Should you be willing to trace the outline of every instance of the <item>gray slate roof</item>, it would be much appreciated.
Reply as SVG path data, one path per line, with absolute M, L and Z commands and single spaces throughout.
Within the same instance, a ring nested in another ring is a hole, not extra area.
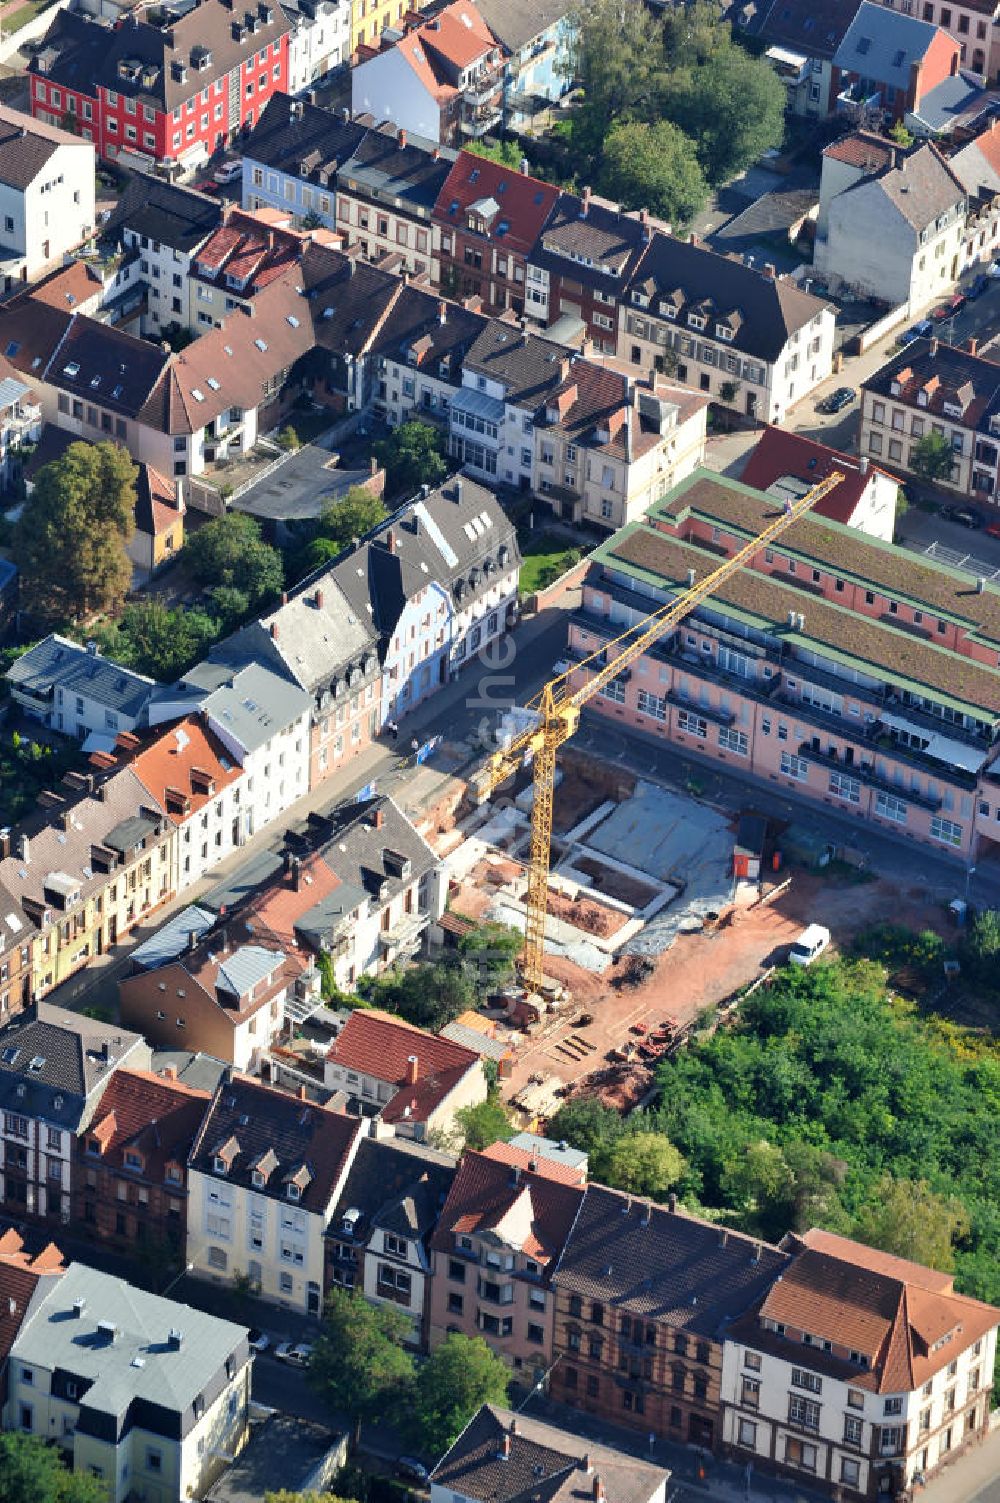
M 126 1063 L 133 1069 L 147 1069 L 151 1053 L 140 1035 L 116 1025 L 106 1024 L 42 1001 L 0 1030 L 0 1108 L 30 1117 L 37 1117 L 75 1132 L 86 1126 L 104 1088 L 116 1068 Z
M 339 805 L 329 816 L 319 854 L 344 884 L 370 898 L 377 897 L 380 884 L 384 884 L 387 897 L 377 899 L 383 903 L 436 867 L 438 859 L 427 843 L 389 796 L 377 796 L 359 803 Z M 405 878 L 394 875 L 386 861 L 387 851 L 410 861 L 410 874 Z M 315 910 L 311 910 L 297 926 L 306 929 L 312 921 Z M 382 813 L 382 826 L 377 829 L 374 822 L 375 813 Z
M 215 914 L 202 907 L 191 905 L 174 915 L 147 940 L 133 950 L 129 958 L 133 967 L 142 970 L 153 970 L 177 958 L 188 947 L 190 933 L 204 934 L 215 922 Z
M 228 670 L 225 682 L 208 694 L 203 703 L 204 712 L 217 724 L 221 732 L 231 734 L 249 753 L 266 744 L 274 735 L 290 725 L 310 707 L 310 698 L 302 689 L 260 664 L 250 663 L 244 667 Z
M 207 1408 L 224 1387 L 226 1359 L 239 1371 L 249 1360 L 246 1328 L 145 1291 L 81 1263 L 72 1263 L 23 1325 L 11 1351 L 18 1360 L 75 1378 L 81 1388 L 79 1431 L 92 1434 L 99 1430 L 101 1417 L 114 1416 L 119 1430 L 130 1418 L 140 1425 L 164 1410 L 180 1416 L 183 1434 L 194 1425 L 194 1399 L 202 1394 Z M 113 1342 L 97 1330 L 98 1322 L 112 1322 L 116 1332 Z M 167 1338 L 172 1329 L 181 1332 L 180 1348 L 172 1348 Z M 83 1300 L 82 1314 L 74 1315 L 74 1302 Z
M 905 95 L 909 87 L 912 64 L 921 60 L 937 34 L 937 28 L 932 24 L 884 7 L 869 0 L 863 0 L 834 55 L 833 62 L 837 68 L 857 74 L 866 79 L 896 87 Z
M 608 1503 L 646 1503 L 662 1486 L 670 1473 L 589 1438 L 493 1405 L 483 1405 L 433 1471 L 432 1480 L 438 1486 L 483 1503 L 593 1503 L 597 1476 L 603 1483 Z M 509 1439 L 509 1455 L 504 1455 L 504 1438 Z
M 366 135 L 369 126 L 341 119 L 340 115 L 305 101 L 293 101 L 286 93 L 275 93 L 268 101 L 263 113 L 243 146 L 244 158 L 308 181 L 319 182 L 319 171 L 324 168 L 331 170 L 350 157 L 359 141 Z M 301 173 L 302 163 L 308 164 L 306 174 Z
M 222 205 L 218 199 L 190 188 L 167 182 L 158 177 L 137 172 L 131 175 L 103 230 L 103 236 L 118 239 L 126 228 L 188 255 L 195 250 L 222 221 Z
M 343 1238 L 363 1247 L 376 1225 L 392 1232 L 398 1225 L 399 1235 L 424 1237 L 430 1233 L 447 1196 L 457 1167 L 456 1157 L 422 1144 L 400 1139 L 364 1138 L 360 1144 L 328 1229 L 328 1236 Z M 351 1236 L 344 1238 L 343 1218 L 350 1209 L 362 1212 Z M 413 1197 L 419 1186 L 419 1200 Z
M 720 1340 L 726 1324 L 761 1297 L 788 1261 L 786 1256 L 769 1245 L 688 1216 L 597 1185 L 589 1186 L 552 1280 L 557 1287 L 606 1304 L 617 1310 L 638 1314 Z
M 307 587 L 300 587 L 288 600 L 247 631 L 255 637 L 265 635 L 295 681 L 311 693 L 330 688 L 334 682 L 350 674 L 352 668 L 363 676 L 356 683 L 369 682 L 380 671 L 377 651 L 378 635 L 367 613 L 362 614 L 351 604 L 333 578 L 315 575 Z
M 49 695 L 57 689 L 89 699 L 134 720 L 138 719 L 155 686 L 154 680 L 122 666 L 59 634 L 50 634 L 12 664 L 6 675 L 11 684 L 35 695 Z
M 476 9 L 493 33 L 511 53 L 515 53 L 567 15 L 569 7 L 566 0 L 476 0 Z
M 528 1132 L 522 1132 L 509 1139 L 510 1146 L 574 1169 L 585 1168 L 588 1162 L 588 1155 L 585 1151 L 571 1147 L 567 1142 L 560 1142 Z
M 27 115 L 4 104 L 0 104 L 0 183 L 22 192 L 29 187 L 42 172 L 61 144 L 83 144 L 78 138 L 42 122 L 36 122 Z

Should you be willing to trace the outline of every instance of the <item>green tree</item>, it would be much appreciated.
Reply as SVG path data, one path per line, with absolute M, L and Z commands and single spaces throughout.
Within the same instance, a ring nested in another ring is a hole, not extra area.
M 574 116 L 572 138 L 573 154 L 584 171 L 587 163 L 600 166 L 600 148 L 610 128 L 623 119 L 655 119 L 655 103 L 661 80 L 663 53 L 657 24 L 646 7 L 623 0 L 582 0 L 569 15 L 569 45 L 566 70 L 583 87 L 583 99 Z
M 96 636 L 103 650 L 117 661 L 162 682 L 171 682 L 200 660 L 220 634 L 219 622 L 202 610 L 166 606 L 161 599 L 146 598 L 126 606 L 118 622 L 111 628 L 97 631 Z
M 442 1456 L 483 1403 L 506 1405 L 511 1375 L 503 1360 L 492 1352 L 484 1340 L 453 1333 L 434 1349 L 422 1367 L 409 1410 L 409 1430 L 421 1453 L 436 1458 Z
M 288 452 L 293 452 L 299 449 L 301 445 L 298 433 L 292 425 L 288 423 L 278 434 L 277 442 L 280 448 Z
M 75 1473 L 66 1466 L 58 1449 L 36 1436 L 12 1432 L 0 1435 L 0 1496 L 4 1503 L 108 1503 L 108 1485 L 89 1473 Z
M 684 226 L 704 208 L 709 196 L 709 189 L 702 172 L 694 142 L 679 128 L 666 120 L 650 124 L 640 122 L 615 124 L 604 141 L 601 187 L 627 209 L 647 208 L 670 223 L 675 230 Z
M 863 1242 L 901 1257 L 944 1272 L 953 1271 L 955 1264 L 955 1244 L 969 1233 L 969 1219 L 965 1209 L 956 1197 L 935 1194 L 925 1180 L 894 1179 L 891 1175 L 884 1175 L 876 1184 L 872 1198 L 863 1208 L 857 1222 L 856 1235 Z
M 954 455 L 950 441 L 945 435 L 932 431 L 919 439 L 912 452 L 911 467 L 922 478 L 932 481 L 950 479 L 955 462 Z
M 409 1394 L 414 1380 L 414 1362 L 403 1345 L 413 1332 L 408 1318 L 393 1306 L 371 1306 L 362 1295 L 334 1289 L 327 1299 L 321 1331 L 308 1371 L 309 1382 L 333 1410 L 348 1414 L 353 1424 L 356 1444 L 359 1437 L 361 1424 L 395 1410 Z
M 735 44 L 721 48 L 705 63 L 673 72 L 665 82 L 661 95 L 661 113 L 694 140 L 704 176 L 713 187 L 724 183 L 756 162 L 765 151 L 781 145 L 784 137 L 785 88 L 767 61 L 751 57 Z
M 300 1492 L 284 1488 L 276 1491 L 269 1491 L 264 1494 L 264 1503 L 354 1503 L 354 1499 L 345 1499 L 329 1491 L 320 1491 L 311 1490 Z
M 908 148 L 913 145 L 914 138 L 912 134 L 905 125 L 902 120 L 898 120 L 892 127 L 888 133 L 891 139 L 903 148 Z
M 548 1123 L 548 1135 L 558 1141 L 563 1141 L 589 1155 L 591 1179 L 601 1178 L 596 1166 L 604 1161 L 616 1142 L 625 1133 L 625 1124 L 620 1114 L 592 1097 L 582 1097 L 563 1104 Z
M 719 18 L 719 6 L 713 0 L 688 0 L 685 5 L 666 7 L 663 15 L 661 36 L 664 56 L 667 67 L 673 69 L 703 65 L 720 52 L 727 51 L 732 44 L 730 25 Z
M 1000 960 L 1000 911 L 984 910 L 973 917 L 965 934 L 961 948 L 962 962 L 979 984 L 995 990 L 1000 989 L 1000 970 L 997 965 Z
M 464 1147 L 480 1151 L 489 1147 L 494 1143 L 508 1141 L 513 1135 L 515 1130 L 508 1110 L 495 1092 L 491 1092 L 483 1102 L 461 1108 L 455 1114 L 457 1125 L 462 1135 Z
M 436 486 L 444 480 L 448 472 L 443 436 L 440 430 L 417 420 L 410 420 L 396 427 L 388 437 L 375 443 L 374 450 L 378 462 L 386 470 L 387 488 L 392 494 L 411 493 L 424 484 Z
M 184 559 L 193 578 L 204 586 L 227 586 L 243 591 L 251 606 L 256 606 L 280 593 L 283 580 L 282 555 L 263 541 L 260 526 L 254 518 L 237 511 L 213 519 L 191 536 L 184 549 Z
M 623 1134 L 613 1145 L 609 1151 L 603 1173 L 608 1183 L 613 1187 L 659 1200 L 682 1178 L 686 1165 L 683 1157 L 665 1136 L 656 1132 L 634 1131 Z
M 334 544 L 338 553 L 355 539 L 361 538 L 384 521 L 388 514 L 386 506 L 380 497 L 360 486 L 354 486 L 349 489 L 343 497 L 328 503 L 322 511 L 318 532 L 319 539 Z
M 520 145 L 517 141 L 503 140 L 495 143 L 473 140 L 464 145 L 464 149 L 471 153 L 496 162 L 515 171 L 519 171 L 524 154 Z
M 62 456 L 39 470 L 30 502 L 26 504 L 14 532 L 13 551 L 21 573 L 21 601 L 31 614 L 48 623 L 70 623 L 122 605 L 133 575 L 126 547 L 134 529 L 136 469 L 126 450 L 106 441 L 95 445 L 79 442 L 71 444 Z
M 358 987 L 359 993 L 374 1006 L 398 1015 L 411 1024 L 436 1032 L 475 1003 L 476 998 L 471 982 L 461 967 L 454 963 L 439 962 L 393 969 L 376 978 L 363 978 Z
M 483 994 L 498 990 L 509 985 L 515 978 L 515 963 L 523 947 L 523 938 L 518 931 L 507 925 L 495 922 L 486 922 L 478 925 L 459 939 L 458 952 L 467 970 L 473 977 L 478 991 Z

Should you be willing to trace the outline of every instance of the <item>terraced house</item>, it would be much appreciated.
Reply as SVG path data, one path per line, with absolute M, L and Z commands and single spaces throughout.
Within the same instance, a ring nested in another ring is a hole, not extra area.
M 832 520 L 812 516 L 798 521 L 641 659 L 594 702 L 598 713 L 664 737 L 691 752 L 723 762 L 894 832 L 976 861 L 1000 850 L 1000 593 L 990 585 L 859 534 Z M 623 529 L 594 553 L 580 609 L 570 624 L 570 654 L 580 658 L 710 572 L 719 559 L 759 533 L 780 502 L 735 482 L 699 472 L 649 512 L 645 520 Z

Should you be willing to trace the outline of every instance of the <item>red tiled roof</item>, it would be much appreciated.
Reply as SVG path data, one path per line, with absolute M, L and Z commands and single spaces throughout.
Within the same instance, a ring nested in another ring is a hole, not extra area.
M 167 1163 L 185 1164 L 192 1144 L 208 1107 L 209 1093 L 146 1071 L 118 1070 L 112 1077 L 103 1095 L 90 1131 L 102 1144 L 102 1161 L 120 1161 L 126 1147 L 138 1150 L 144 1158 L 144 1173 L 147 1178 L 162 1178 Z
M 474 5 L 467 0 L 457 0 L 419 27 L 417 33 L 422 43 L 458 69 L 464 69 L 481 57 L 489 50 L 498 48 L 499 44 Z
M 443 1072 L 463 1072 L 478 1062 L 478 1055 L 463 1046 L 415 1027 L 394 1016 L 376 1009 L 360 1009 L 352 1012 L 345 1027 L 330 1048 L 327 1058 L 338 1065 L 401 1087 L 407 1082 L 410 1056 L 417 1057 L 417 1084 L 430 1077 L 441 1077 Z
M 845 1260 L 875 1272 L 937 1292 L 950 1294 L 954 1292 L 954 1279 L 951 1275 L 870 1247 L 854 1240 L 820 1228 L 813 1228 L 801 1234 L 799 1240 L 807 1247 Z
M 585 1185 L 587 1180 L 586 1170 L 582 1166 L 574 1167 L 504 1142 L 497 1142 L 484 1151 L 486 1157 L 507 1165 L 530 1171 L 539 1176 L 570 1185 Z
M 241 911 L 241 918 L 253 920 L 255 932 L 260 932 L 262 928 L 284 944 L 295 945 L 297 941 L 294 927 L 297 920 L 341 885 L 340 879 L 318 854 L 302 858 L 297 877 L 292 873 L 281 874 L 273 883 L 251 898 Z
M 149 536 L 157 537 L 171 530 L 185 511 L 183 501 L 178 505 L 174 484 L 157 471 L 147 464 L 140 464 L 136 484 L 135 526 L 137 530 Z
M 219 792 L 241 776 L 243 770 L 232 761 L 224 746 L 198 719 L 190 717 L 170 729 L 138 755 L 131 765 L 138 778 L 175 824 L 181 825 L 217 796 Z M 180 797 L 187 801 L 182 808 Z
M 64 1271 L 62 1256 L 55 1244 L 50 1243 L 33 1258 L 24 1249 L 22 1237 L 11 1227 L 0 1235 L 0 1363 L 5 1363 L 41 1277 L 54 1278 Z
M 493 198 L 500 207 L 490 238 L 496 244 L 526 256 L 534 246 L 559 197 L 558 188 L 484 158 L 461 151 L 439 194 L 432 216 L 439 224 L 464 226 L 466 210 L 479 199 Z M 510 227 L 501 235 L 496 233 L 497 226 L 503 221 Z
M 852 133 L 833 143 L 825 149 L 823 155 L 846 164 L 875 172 L 883 169 L 891 164 L 898 149 L 893 143 L 875 134 L 860 131 Z
M 442 1252 L 453 1251 L 455 1235 L 472 1235 L 489 1229 L 502 1237 L 523 1235 L 518 1249 L 546 1267 L 546 1273 L 554 1267 L 575 1220 L 584 1192 L 581 1186 L 566 1184 L 548 1174 L 524 1170 L 518 1165 L 512 1166 L 494 1155 L 468 1152 L 462 1161 L 431 1240 L 431 1247 Z
M 779 479 L 791 476 L 809 485 L 816 484 L 837 469 L 845 476 L 842 482 L 814 506 L 817 514 L 846 525 L 850 523 L 867 487 L 872 471 L 876 470 L 892 479 L 897 478 L 871 463 L 863 472 L 857 460 L 802 435 L 768 425 L 755 447 L 751 450 L 740 482 L 763 492 Z

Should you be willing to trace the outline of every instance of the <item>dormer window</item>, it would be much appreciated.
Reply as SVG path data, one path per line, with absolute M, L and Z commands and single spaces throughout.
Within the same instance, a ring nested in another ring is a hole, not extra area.
M 924 389 L 917 393 L 917 404 L 922 407 L 927 407 L 929 399 L 928 394 Z
M 673 303 L 667 302 L 663 302 L 660 306 L 660 310 L 663 316 L 669 319 L 676 319 L 678 313 L 678 309 Z
M 687 319 L 688 325 L 698 331 L 703 331 L 706 325 L 706 321 L 703 315 L 693 313 L 689 313 Z
M 124 1164 L 126 1168 L 141 1171 L 144 1166 L 143 1156 L 135 1150 L 131 1149 L 127 1149 L 124 1153 Z
M 891 393 L 894 397 L 900 395 L 901 391 L 901 386 L 899 381 L 894 379 L 891 383 Z
M 649 298 L 645 295 L 637 290 L 633 290 L 632 296 L 632 300 L 634 304 L 644 309 L 649 307 Z
M 732 328 L 724 324 L 718 323 L 715 327 L 716 336 L 724 341 L 731 342 L 734 336 Z
M 255 1189 L 264 1189 L 266 1185 L 266 1180 L 265 1176 L 261 1170 L 255 1169 L 252 1174 L 252 1182 Z
M 164 1172 L 165 1182 L 173 1184 L 180 1184 L 182 1181 L 182 1173 L 180 1165 L 174 1162 L 172 1162 L 166 1165 Z
M 225 1158 L 217 1154 L 213 1156 L 213 1172 L 218 1175 L 226 1175 L 228 1172 L 228 1164 Z
M 301 1189 L 299 1185 L 293 1181 L 288 1183 L 286 1188 L 287 1198 L 291 1201 L 297 1202 L 301 1200 Z
M 92 1135 L 86 1140 L 86 1152 L 91 1155 L 100 1156 L 102 1152 L 102 1147 L 100 1141 L 97 1137 Z

